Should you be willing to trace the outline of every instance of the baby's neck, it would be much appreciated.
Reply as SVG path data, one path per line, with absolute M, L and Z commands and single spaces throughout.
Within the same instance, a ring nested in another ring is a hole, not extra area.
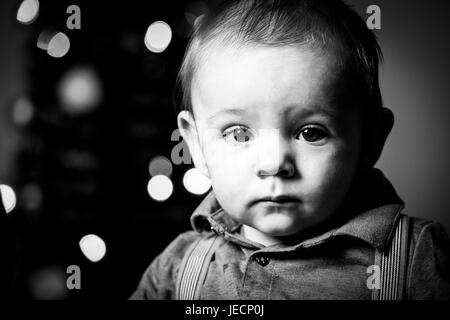
M 270 236 L 252 227 L 243 224 L 242 227 L 243 236 L 247 239 L 253 242 L 255 242 L 261 244 L 265 246 L 270 246 L 281 242 L 282 241 L 278 238 L 273 236 Z

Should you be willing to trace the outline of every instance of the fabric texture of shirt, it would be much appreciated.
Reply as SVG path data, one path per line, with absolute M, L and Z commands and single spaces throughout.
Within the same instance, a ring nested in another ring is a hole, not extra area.
M 209 265 L 208 271 L 200 292 L 200 299 L 243 299 L 247 300 L 292 299 L 372 299 L 372 293 L 367 284 L 369 266 L 374 265 L 375 249 L 383 250 L 388 246 L 404 205 L 389 182 L 378 169 L 372 169 L 352 191 L 337 214 L 326 222 L 285 243 L 265 247 L 242 236 L 242 226 L 222 209 L 216 199 L 213 190 L 209 193 L 192 215 L 191 222 L 193 229 L 178 236 L 148 267 L 131 299 L 175 299 L 177 278 L 180 264 L 190 245 L 200 237 L 207 237 L 212 231 L 220 236 L 220 242 Z M 450 241 L 444 229 L 439 223 L 411 217 L 409 229 L 409 247 L 406 280 L 406 299 L 450 299 Z

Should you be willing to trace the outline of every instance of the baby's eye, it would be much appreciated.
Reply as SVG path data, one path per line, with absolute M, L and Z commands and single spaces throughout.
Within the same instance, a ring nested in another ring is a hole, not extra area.
M 328 137 L 328 133 L 323 129 L 319 127 L 315 126 L 307 126 L 302 129 L 298 135 L 297 138 L 309 142 L 318 142 Z
M 223 133 L 223 137 L 227 142 L 234 143 L 244 143 L 253 140 L 254 136 L 250 129 L 240 126 L 236 126 L 228 129 Z

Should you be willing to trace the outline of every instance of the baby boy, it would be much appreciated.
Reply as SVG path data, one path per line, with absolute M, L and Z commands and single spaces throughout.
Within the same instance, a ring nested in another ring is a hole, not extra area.
M 195 166 L 211 180 L 212 190 L 193 214 L 191 220 L 194 229 L 179 236 L 149 265 L 132 299 L 372 299 L 393 284 L 377 279 L 383 271 L 378 257 L 387 257 L 397 238 L 405 239 L 400 254 L 398 279 L 393 299 L 429 299 L 450 297 L 450 268 L 449 239 L 440 224 L 415 218 L 404 219 L 403 203 L 382 173 L 374 168 L 394 121 L 391 111 L 383 107 L 378 80 L 378 65 L 382 54 L 376 39 L 363 20 L 349 7 L 339 0 L 234 0 L 223 2 L 197 21 L 179 73 L 180 103 L 178 126 L 190 150 Z

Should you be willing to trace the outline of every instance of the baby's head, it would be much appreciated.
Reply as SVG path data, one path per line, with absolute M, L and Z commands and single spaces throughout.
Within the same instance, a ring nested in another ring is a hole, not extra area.
M 181 109 L 178 116 L 178 126 L 189 147 L 195 166 L 210 178 L 217 200 L 227 213 L 243 224 L 247 235 L 253 240 L 266 244 L 282 241 L 283 237 L 295 235 L 329 219 L 343 203 L 355 178 L 376 162 L 393 123 L 392 113 L 383 108 L 378 81 L 378 63 L 381 53 L 375 37 L 360 17 L 342 2 L 334 0 L 231 0 L 216 8 L 198 22 L 186 52 L 179 75 Z

